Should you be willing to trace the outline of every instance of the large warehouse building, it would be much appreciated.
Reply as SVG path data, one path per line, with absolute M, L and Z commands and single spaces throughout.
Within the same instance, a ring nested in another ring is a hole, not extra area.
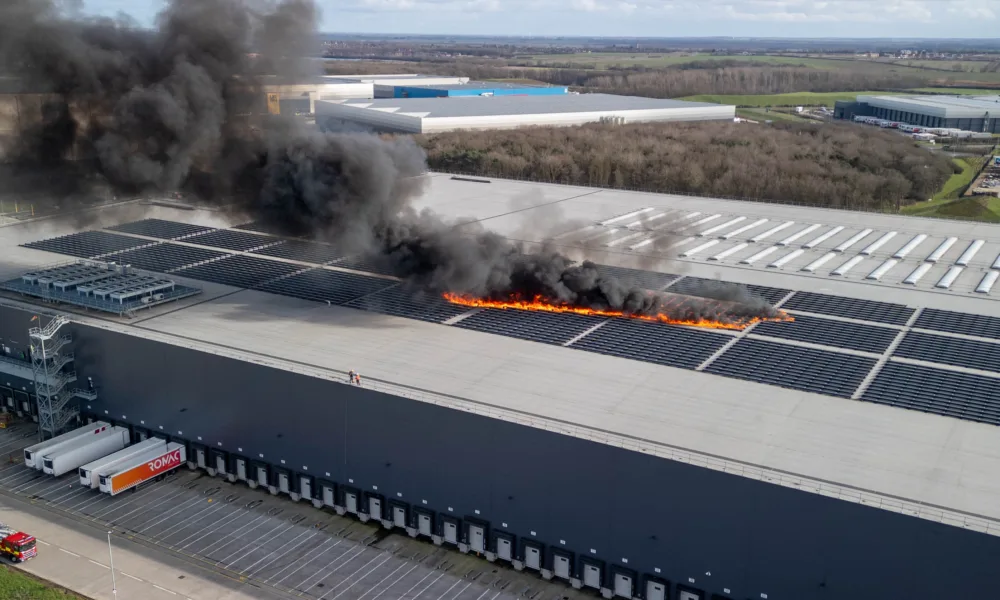
M 1000 226 L 919 218 L 435 175 L 417 205 L 524 241 L 550 238 L 572 255 L 586 249 L 604 271 L 646 289 L 698 295 L 719 279 L 743 284 L 796 319 L 729 331 L 582 315 L 472 308 L 406 292 L 373 261 L 336 253 L 329 245 L 269 235 L 263 223 L 230 227 L 217 212 L 156 207 L 142 213 L 108 209 L 93 231 L 77 232 L 65 223 L 26 223 L 0 229 L 0 331 L 0 394 L 11 409 L 32 411 L 32 362 L 43 342 L 57 347 L 47 360 L 60 370 L 39 393 L 76 396 L 56 418 L 71 418 L 75 402 L 82 416 L 128 426 L 136 438 L 158 434 L 187 444 L 192 462 L 205 469 L 359 517 L 610 597 L 656 600 L 863 600 L 995 597 L 1000 579 L 1000 294 L 992 288 L 1000 272 Z M 135 303 L 134 288 L 82 283 L 103 276 L 84 264 L 55 273 L 42 270 L 83 256 L 153 272 L 142 285 L 192 295 L 150 307 Z M 361 386 L 347 383 L 348 370 L 361 372 Z M 554 205 L 572 224 L 552 223 Z
M 538 96 L 563 95 L 568 93 L 568 88 L 559 86 L 527 85 L 519 83 L 487 82 L 472 81 L 467 83 L 438 85 L 416 85 L 396 86 L 393 98 L 421 98 L 485 96 Z
M 968 96 L 946 96 L 942 95 L 906 96 L 897 96 L 859 95 L 855 102 L 836 101 L 834 117 L 838 119 L 852 119 L 856 116 L 870 116 L 923 127 L 954 128 L 968 131 L 1000 133 L 1000 95 Z
M 716 104 L 601 94 L 559 94 L 561 95 L 502 97 L 376 99 L 372 101 L 343 101 L 317 102 L 316 123 L 321 127 L 339 127 L 345 124 L 359 125 L 378 132 L 431 133 L 458 130 L 509 129 L 530 126 L 568 126 L 599 122 L 641 122 L 731 120 L 735 117 L 735 107 Z

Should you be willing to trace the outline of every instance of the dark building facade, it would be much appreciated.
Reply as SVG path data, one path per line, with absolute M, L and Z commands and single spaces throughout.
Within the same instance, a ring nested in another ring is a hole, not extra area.
M 349 493 L 378 498 L 387 506 L 402 509 L 409 524 L 428 515 L 438 536 L 447 525 L 456 525 L 466 544 L 473 525 L 484 531 L 487 552 L 509 543 L 517 560 L 536 549 L 546 570 L 565 563 L 571 576 L 582 580 L 596 572 L 601 586 L 611 588 L 617 574 L 634 581 L 634 595 L 647 597 L 647 581 L 664 586 L 666 598 L 794 600 L 948 598 L 993 598 L 1000 587 L 1000 538 L 728 474 L 347 385 L 77 324 L 72 329 L 77 372 L 98 384 L 99 400 L 83 407 L 86 415 L 130 426 L 135 434 L 161 434 L 230 461 L 240 455 L 266 470 L 271 481 L 282 473 L 292 473 L 296 491 L 300 474 L 315 478 L 335 486 L 339 505 Z M 0 306 L 0 338 L 25 345 L 30 314 Z
M 904 123 L 922 127 L 945 128 L 952 128 L 976 132 L 1000 133 L 1000 103 L 994 113 L 985 112 L 979 117 L 945 118 L 921 112 L 901 110 L 877 106 L 864 102 L 836 101 L 834 111 L 834 119 L 850 120 L 857 116 L 867 116 Z

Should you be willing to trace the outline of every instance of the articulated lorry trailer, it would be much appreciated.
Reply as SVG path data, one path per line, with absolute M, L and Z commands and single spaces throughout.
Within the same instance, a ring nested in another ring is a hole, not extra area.
M 44 473 L 58 477 L 70 472 L 75 471 L 81 466 L 97 459 L 119 451 L 126 447 L 130 442 L 130 433 L 127 428 L 119 427 L 112 427 L 93 436 L 83 436 L 68 443 L 55 450 L 45 450 L 40 454 Z
M 89 463 L 79 468 L 80 484 L 97 490 L 100 486 L 100 475 L 138 456 L 144 456 L 156 450 L 162 450 L 166 448 L 167 442 L 160 438 L 152 437 L 127 447 L 120 451 Z
M 39 470 L 43 468 L 41 457 L 43 454 L 52 452 L 57 450 L 61 447 L 72 442 L 81 437 L 98 435 L 112 426 L 105 422 L 95 422 L 86 426 L 31 446 L 24 450 L 24 465 Z
M 182 465 L 186 460 L 186 448 L 183 444 L 175 443 L 168 443 L 165 448 L 132 458 L 99 474 L 100 490 L 113 496 L 125 491 L 135 488 L 141 484 L 164 475 Z

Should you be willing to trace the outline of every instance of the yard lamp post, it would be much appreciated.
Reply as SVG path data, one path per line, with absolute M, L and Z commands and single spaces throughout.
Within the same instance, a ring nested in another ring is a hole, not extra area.
M 110 567 L 112 579 L 112 593 L 114 598 L 117 598 L 117 593 L 115 579 L 112 548 L 111 538 L 112 532 L 108 530 L 108 541 L 109 551 Z

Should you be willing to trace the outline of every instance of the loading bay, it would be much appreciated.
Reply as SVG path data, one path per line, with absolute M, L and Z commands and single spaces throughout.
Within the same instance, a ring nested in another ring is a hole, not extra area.
M 23 465 L 23 449 L 38 441 L 36 425 L 21 423 L 0 431 L 0 491 L 39 503 L 68 516 L 106 526 L 115 533 L 185 558 L 194 567 L 206 568 L 245 583 L 292 596 L 332 600 L 571 600 L 594 595 L 498 564 L 383 529 L 282 497 L 182 468 L 165 479 L 114 497 L 80 485 L 75 471 L 56 479 Z

